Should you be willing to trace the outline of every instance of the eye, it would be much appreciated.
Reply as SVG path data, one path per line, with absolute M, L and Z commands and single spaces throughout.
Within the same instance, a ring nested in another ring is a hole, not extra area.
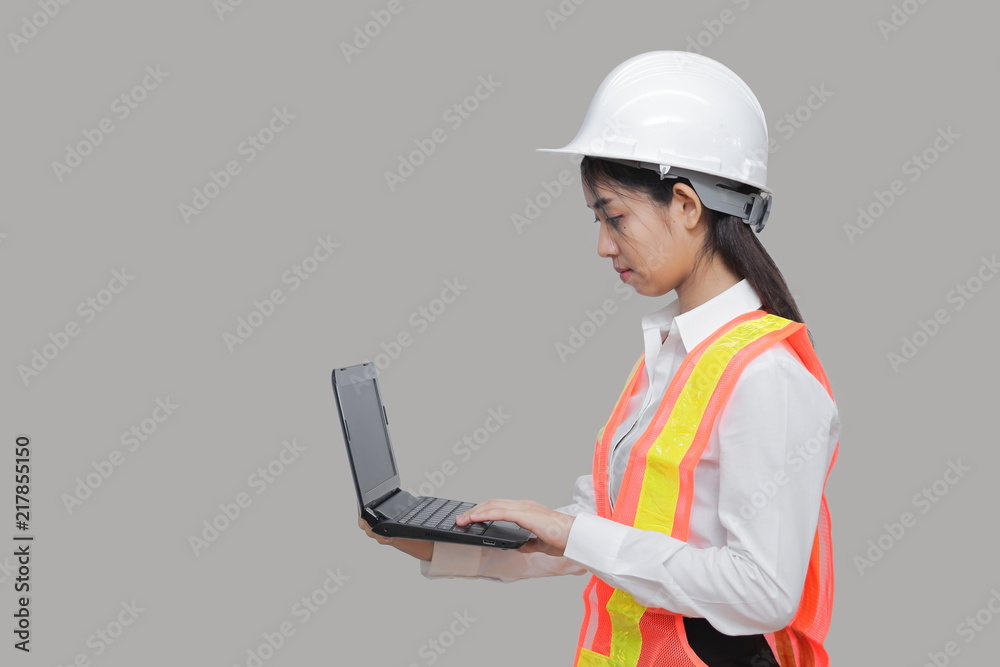
M 619 215 L 608 219 L 608 224 L 613 227 L 617 227 L 620 221 L 623 216 Z M 593 221 L 595 224 L 600 222 L 600 218 L 595 216 L 595 218 Z

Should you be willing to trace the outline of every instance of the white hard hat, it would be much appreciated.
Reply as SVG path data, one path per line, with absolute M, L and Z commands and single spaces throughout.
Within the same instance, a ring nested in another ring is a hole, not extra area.
M 694 53 L 678 51 L 655 51 L 637 55 L 620 64 L 604 80 L 594 96 L 577 136 L 563 148 L 537 150 L 598 157 L 658 171 L 662 178 L 687 177 L 706 207 L 741 218 L 759 232 L 767 221 L 772 199 L 766 180 L 768 153 L 768 132 L 763 110 L 748 85 L 727 67 L 707 57 Z

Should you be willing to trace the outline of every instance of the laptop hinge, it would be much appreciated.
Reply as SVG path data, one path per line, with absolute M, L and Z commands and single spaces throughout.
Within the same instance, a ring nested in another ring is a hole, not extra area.
M 394 520 L 402 515 L 403 512 L 413 505 L 418 499 L 408 492 L 397 488 L 397 489 L 376 502 L 369 504 L 369 509 L 382 519 L 389 520 Z
M 385 502 L 401 490 L 397 487 L 371 503 L 365 507 L 366 512 L 372 517 L 376 519 L 391 519 L 391 517 L 382 512 L 377 509 L 378 506 Z

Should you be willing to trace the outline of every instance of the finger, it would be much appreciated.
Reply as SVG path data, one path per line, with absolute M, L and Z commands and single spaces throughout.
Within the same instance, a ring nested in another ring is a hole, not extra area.
M 456 517 L 456 519 L 460 517 L 465 519 L 472 515 L 472 514 L 493 506 L 499 502 L 503 502 L 503 499 L 491 499 L 480 503 L 479 503 L 470 508 Z
M 467 515 L 470 520 L 475 521 L 495 520 L 503 516 L 512 514 L 521 513 L 521 510 L 505 505 L 493 504 L 491 505 L 485 505 L 477 509 L 470 510 Z
M 374 539 L 381 544 L 392 544 L 394 540 L 393 538 L 386 537 L 375 533 L 370 529 L 366 531 L 369 536 Z
M 469 517 L 469 522 L 477 522 L 504 521 L 516 524 L 539 535 L 538 530 L 534 530 L 534 526 L 538 521 L 538 517 L 529 512 L 521 510 L 503 507 L 493 507 L 483 509 L 477 511 Z
M 497 520 L 493 517 L 485 518 L 488 513 L 495 510 L 518 511 L 523 511 L 529 508 L 533 501 L 522 501 L 506 499 L 492 499 L 482 503 L 478 504 L 456 517 L 456 523 L 463 525 L 467 522 L 491 520 Z
M 387 538 L 374 533 L 370 525 L 362 519 L 359 519 L 359 524 L 363 529 L 368 537 L 373 538 L 381 544 L 392 544 L 392 538 Z
M 511 512 L 510 508 L 484 504 L 480 507 L 474 507 L 459 517 L 455 517 L 455 522 L 460 526 L 478 521 L 496 521 L 510 516 Z
M 456 516 L 455 520 L 457 525 L 461 526 L 466 524 L 472 522 L 471 516 L 476 513 L 481 512 L 485 508 L 491 507 L 497 500 L 493 499 L 475 505 L 471 508 Z
M 553 511 L 535 501 L 498 499 L 485 504 L 479 509 L 470 510 L 468 517 L 471 521 L 505 520 L 514 522 L 530 530 L 532 525 L 542 520 L 545 516 Z

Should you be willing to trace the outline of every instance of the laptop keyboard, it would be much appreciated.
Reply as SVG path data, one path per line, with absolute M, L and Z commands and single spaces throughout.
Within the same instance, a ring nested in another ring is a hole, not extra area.
M 493 521 L 471 523 L 464 526 L 456 526 L 455 521 L 456 516 L 475 506 L 475 503 L 426 497 L 412 507 L 399 519 L 397 523 L 478 535 L 483 534 Z

